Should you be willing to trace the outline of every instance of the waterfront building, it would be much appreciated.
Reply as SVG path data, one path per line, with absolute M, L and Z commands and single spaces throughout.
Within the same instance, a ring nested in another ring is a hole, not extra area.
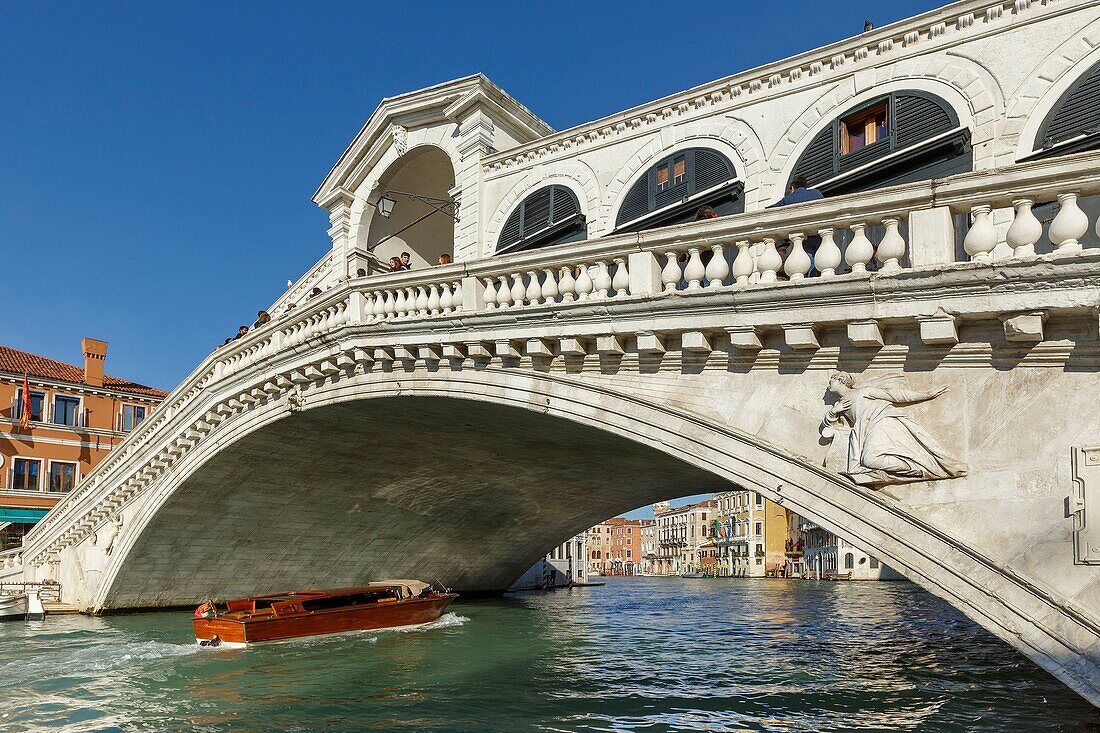
M 642 557 L 640 571 L 642 575 L 655 575 L 660 574 L 657 570 L 658 547 L 657 538 L 657 526 L 655 520 L 643 520 L 640 528 Z
M 803 577 L 818 579 L 833 578 L 841 578 L 853 580 L 896 580 L 905 579 L 902 575 L 884 564 L 879 560 L 809 520 L 799 517 L 798 524 L 801 538 L 804 544 L 804 554 L 802 558 Z
M 108 343 L 87 337 L 82 341 L 83 367 L 69 364 L 8 346 L 0 346 L 0 405 L 6 405 L 0 415 L 0 550 L 18 546 L 27 530 L 124 438 L 128 432 L 146 419 L 167 393 L 129 380 L 104 374 Z
M 661 502 L 653 505 L 655 518 L 657 547 L 655 567 L 655 574 L 672 575 L 703 569 L 713 561 L 713 546 L 707 544 L 712 532 L 713 522 L 717 514 L 718 502 L 713 499 L 673 508 L 668 502 Z
M 594 526 L 588 531 L 589 549 L 589 570 L 592 574 L 611 575 L 635 575 L 640 568 L 642 556 L 642 520 L 614 517 Z
M 722 566 L 723 574 L 739 577 L 763 577 L 767 575 L 781 575 L 785 573 L 788 517 L 786 510 L 757 492 L 740 489 L 715 495 L 719 511 L 717 526 L 718 535 L 715 539 L 718 563 Z
M 587 532 L 582 532 L 551 550 L 513 583 L 509 590 L 524 590 L 547 589 L 588 583 L 587 542 Z

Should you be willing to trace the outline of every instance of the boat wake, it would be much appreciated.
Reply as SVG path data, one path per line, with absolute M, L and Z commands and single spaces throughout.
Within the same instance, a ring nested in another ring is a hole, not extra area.
M 446 613 L 438 619 L 423 625 L 393 629 L 393 631 L 404 633 L 410 633 L 422 631 L 428 631 L 461 626 L 468 622 L 470 618 L 453 613 Z

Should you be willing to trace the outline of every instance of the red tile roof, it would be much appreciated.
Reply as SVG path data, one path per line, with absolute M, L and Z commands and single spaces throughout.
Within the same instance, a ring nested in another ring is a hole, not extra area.
M 0 345 L 0 372 L 7 372 L 20 377 L 25 373 L 31 376 L 78 384 L 84 384 L 84 371 L 82 367 L 64 363 L 45 357 L 9 347 Z M 168 393 L 158 389 L 136 383 L 127 379 L 105 375 L 104 380 L 104 389 L 156 398 L 164 398 Z

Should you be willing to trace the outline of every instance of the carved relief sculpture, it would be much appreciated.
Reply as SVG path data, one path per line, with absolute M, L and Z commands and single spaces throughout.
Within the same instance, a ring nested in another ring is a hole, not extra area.
M 104 551 L 107 556 L 111 555 L 116 541 L 120 533 L 123 521 L 121 513 L 117 513 L 114 517 L 111 523 L 107 528 L 107 532 L 104 539 Z M 95 541 L 98 545 L 98 532 Z
M 405 127 L 398 125 L 391 125 L 391 131 L 396 151 L 399 156 L 403 156 L 407 152 L 408 140 L 408 131 Z
M 906 387 L 901 377 L 895 375 L 868 382 L 858 388 L 852 375 L 845 372 L 833 372 L 828 389 L 838 400 L 826 413 L 822 427 L 822 436 L 831 440 L 837 429 L 850 428 L 846 476 L 856 483 L 867 486 L 956 478 L 967 474 L 966 464 L 951 458 L 938 442 L 912 420 L 901 408 L 934 399 L 947 391 L 946 387 L 927 392 L 912 390 Z

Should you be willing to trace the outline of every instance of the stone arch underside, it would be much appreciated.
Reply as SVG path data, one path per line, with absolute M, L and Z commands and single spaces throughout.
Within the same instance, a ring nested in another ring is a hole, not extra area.
M 290 414 L 276 402 L 221 438 L 217 452 L 173 486 L 162 488 L 110 563 L 95 608 L 183 604 L 208 595 L 220 597 L 288 587 L 345 585 L 389 575 L 423 577 L 466 590 L 501 590 L 550 547 L 603 518 L 652 501 L 727 487 L 728 480 L 765 494 L 877 556 L 950 603 L 1087 696 L 1098 691 L 1088 677 L 1096 624 L 965 543 L 958 543 L 879 493 L 861 489 L 799 458 L 794 450 L 767 444 L 704 417 L 568 377 L 488 367 L 453 370 L 379 370 L 315 384 L 306 393 L 307 410 Z

